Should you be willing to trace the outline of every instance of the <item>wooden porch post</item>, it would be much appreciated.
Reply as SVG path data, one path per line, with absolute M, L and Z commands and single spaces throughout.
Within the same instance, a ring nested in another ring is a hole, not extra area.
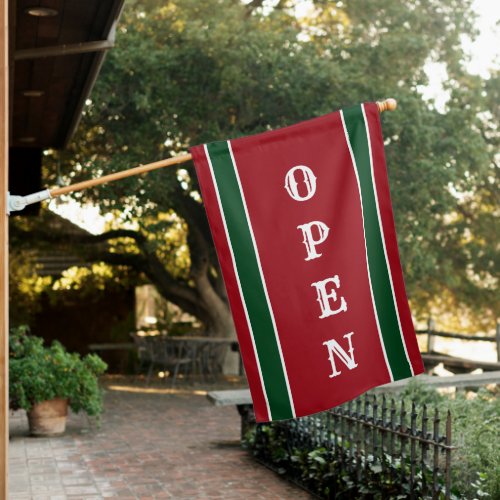
M 6 212 L 6 199 L 8 186 L 9 114 L 8 82 L 9 78 L 8 51 L 8 0 L 0 0 L 0 399 L 0 499 L 6 499 L 8 487 L 8 417 L 9 413 L 8 398 L 8 293 L 8 220 Z

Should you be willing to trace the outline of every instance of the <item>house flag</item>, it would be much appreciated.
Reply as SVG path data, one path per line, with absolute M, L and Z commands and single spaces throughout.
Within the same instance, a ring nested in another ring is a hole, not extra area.
M 406 295 L 398 251 L 389 191 L 379 113 L 375 103 L 368 103 L 332 113 L 288 127 L 242 138 L 196 146 L 191 149 L 236 328 L 257 422 L 294 418 L 325 410 L 347 401 L 374 387 L 421 373 L 423 367 Z

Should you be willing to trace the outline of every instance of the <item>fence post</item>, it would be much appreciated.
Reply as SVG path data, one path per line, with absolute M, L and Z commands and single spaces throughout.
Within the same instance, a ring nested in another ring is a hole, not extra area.
M 237 406 L 237 410 L 241 417 L 241 441 L 243 442 L 246 438 L 247 433 L 251 430 L 255 428 L 256 424 L 255 420 L 255 416 L 253 408 L 253 405 L 249 404 L 242 404 Z
M 500 362 L 500 322 L 497 322 L 496 327 L 496 339 L 497 357 L 497 361 Z
M 420 443 L 421 449 L 421 463 L 420 463 L 422 471 L 422 494 L 424 495 L 428 492 L 427 477 L 426 471 L 427 467 L 427 455 L 429 447 L 427 440 L 429 439 L 429 435 L 427 431 L 428 420 L 429 420 L 427 412 L 427 406 L 428 405 L 424 404 L 422 414 L 421 435 L 423 439 Z
M 446 426 L 446 438 L 445 442 L 447 447 L 446 449 L 445 476 L 445 498 L 446 500 L 450 499 L 451 491 L 451 449 L 452 443 L 451 439 L 452 429 L 452 419 L 450 409 L 447 413 Z
M 434 350 L 435 336 L 432 334 L 435 330 L 435 323 L 431 316 L 430 318 L 429 316 L 428 323 L 428 327 L 427 348 L 427 352 L 429 353 L 434 352 Z
M 439 488 L 438 477 L 440 469 L 439 468 L 439 455 L 440 449 L 439 445 L 440 435 L 439 431 L 440 417 L 438 407 L 435 408 L 433 423 L 433 460 L 432 483 L 432 498 L 437 500 L 439 497 Z

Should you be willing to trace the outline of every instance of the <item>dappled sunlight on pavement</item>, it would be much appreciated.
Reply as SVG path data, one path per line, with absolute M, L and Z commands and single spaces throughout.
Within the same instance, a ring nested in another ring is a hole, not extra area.
M 149 387 L 138 387 L 127 385 L 110 385 L 106 387 L 110 391 L 129 392 L 133 393 L 154 394 L 178 394 L 176 395 L 185 394 L 183 395 L 189 394 L 199 396 L 206 396 L 209 391 L 203 390 L 198 390 L 194 389 L 190 390 L 182 389 L 174 389 L 176 388 L 165 389 Z
M 222 387 L 216 384 L 203 388 L 201 384 L 189 384 L 182 382 L 171 388 L 169 383 L 158 383 L 149 387 L 132 379 L 115 378 L 106 380 L 105 410 L 100 428 L 93 428 L 84 415 L 70 415 L 65 436 L 50 438 L 33 438 L 27 436 L 27 420 L 22 412 L 13 412 L 11 420 L 10 463 L 10 496 L 11 500 L 32 499 L 97 499 L 111 497 L 122 499 L 152 499 L 156 498 L 189 499 L 305 499 L 309 496 L 254 461 L 250 455 L 239 446 L 240 422 L 236 409 L 231 407 L 215 408 L 205 398 L 206 391 Z

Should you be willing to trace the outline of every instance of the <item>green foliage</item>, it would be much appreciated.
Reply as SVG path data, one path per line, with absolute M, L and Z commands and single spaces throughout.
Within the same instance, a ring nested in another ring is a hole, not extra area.
M 441 406 L 450 410 L 453 416 L 453 444 L 458 448 L 453 452 L 452 483 L 464 498 L 476 498 L 485 497 L 495 499 L 500 498 L 500 398 L 485 390 L 480 390 L 477 394 L 460 392 L 453 398 L 445 398 Z
M 19 327 L 12 330 L 9 339 L 9 368 L 10 404 L 12 408 L 30 410 L 33 404 L 58 397 L 69 399 L 69 404 L 73 411 L 78 412 L 82 410 L 92 416 L 99 416 L 102 412 L 102 392 L 98 383 L 98 377 L 106 370 L 107 366 L 98 355 L 91 354 L 81 358 L 77 353 L 68 353 L 60 343 L 55 340 L 49 348 L 44 346 L 43 339 L 29 335 L 27 327 Z
M 239 0 L 174 0 L 167 3 L 154 0 L 132 0 L 128 2 L 117 34 L 117 45 L 108 56 L 73 145 L 63 158 L 63 172 L 72 182 L 177 154 L 195 144 L 250 134 L 300 121 L 357 102 L 393 96 L 399 100 L 399 111 L 382 117 L 393 203 L 408 292 L 417 314 L 426 315 L 430 304 L 446 296 L 444 307 L 458 309 L 464 305 L 475 311 L 476 319 L 492 327 L 499 298 L 495 235 L 500 232 L 495 211 L 498 204 L 496 155 L 500 138 L 498 127 L 499 76 L 495 72 L 489 81 L 467 73 L 460 38 L 474 35 L 471 1 L 447 0 L 406 1 L 394 0 L 348 0 L 341 3 L 318 1 L 309 16 L 295 18 L 293 0 L 277 2 L 275 9 L 256 1 L 245 5 Z M 198 186 L 191 165 L 184 170 L 166 169 L 76 194 L 99 203 L 103 210 L 119 210 L 148 236 L 150 248 L 160 253 L 165 267 L 172 269 L 176 254 L 185 255 L 185 241 L 170 249 L 164 237 L 168 224 L 159 216 L 172 210 L 184 220 L 189 236 L 199 227 L 210 242 L 205 220 L 188 208 L 187 200 L 199 199 Z M 443 64 L 448 76 L 444 86 L 450 97 L 443 111 L 422 98 L 422 90 L 428 81 L 424 65 L 429 62 Z M 183 281 L 199 269 L 184 257 Z M 190 256 L 200 253 L 188 237 Z M 49 156 L 45 166 L 55 175 Z
M 32 250 L 20 249 L 15 250 L 10 245 L 9 252 L 9 320 L 11 324 L 17 325 L 29 323 L 40 309 L 40 296 L 49 286 L 51 281 L 51 277 L 42 277 L 37 275 L 37 271 L 36 258 Z
M 425 384 L 416 379 L 411 379 L 401 393 L 401 397 L 407 402 L 407 407 L 411 407 L 411 403 L 415 403 L 416 407 L 420 408 L 424 405 L 428 405 L 437 406 L 445 400 L 445 396 L 441 395 L 434 387 Z

